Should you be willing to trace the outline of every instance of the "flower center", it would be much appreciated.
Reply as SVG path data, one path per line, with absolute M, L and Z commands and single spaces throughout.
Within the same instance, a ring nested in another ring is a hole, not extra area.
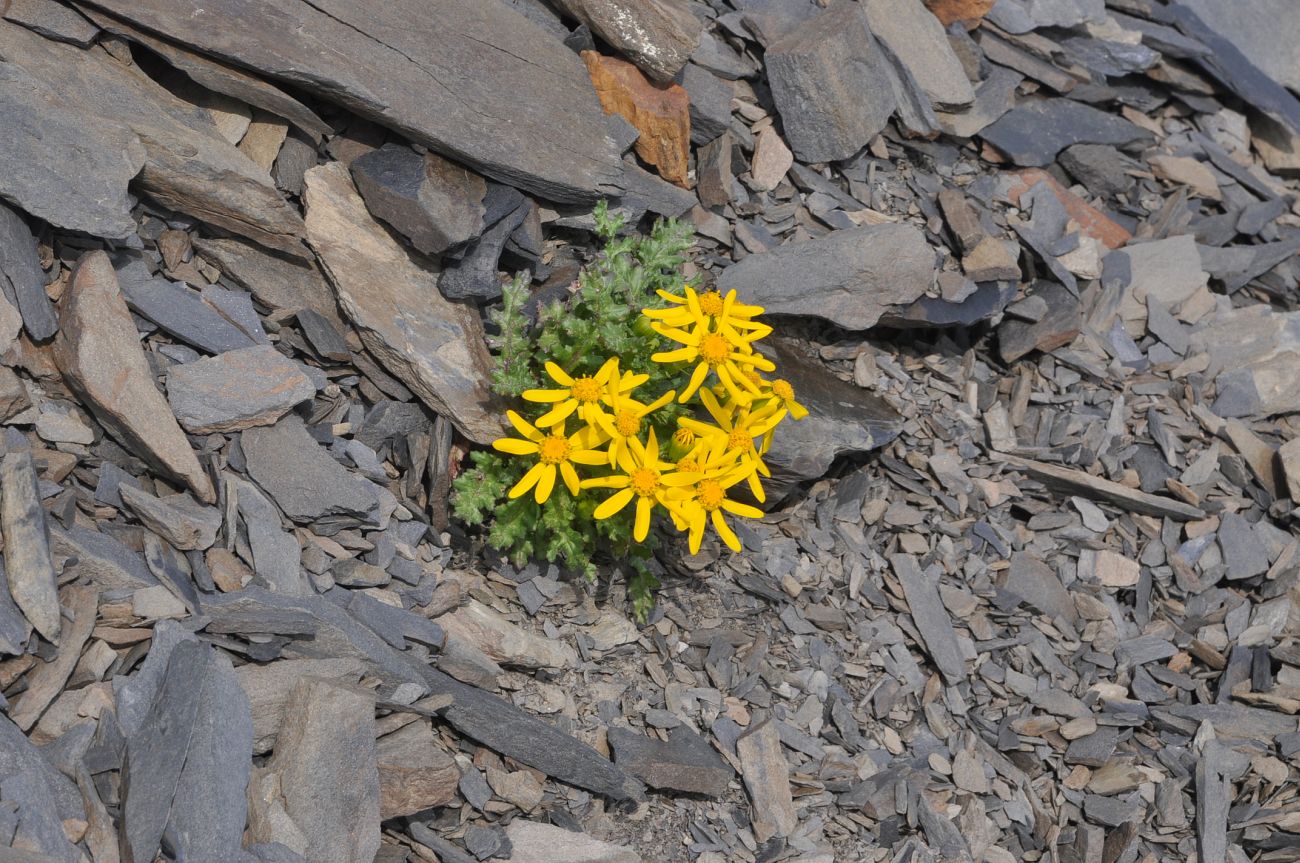
M 772 391 L 781 401 L 792 401 L 796 397 L 792 385 L 787 381 L 782 379 L 772 380 L 770 386 Z
M 756 370 L 751 368 L 744 371 L 746 378 L 756 385 L 763 383 L 763 379 Z
M 685 447 L 690 447 L 695 443 L 696 435 L 692 430 L 684 427 L 679 427 L 674 433 L 673 440 L 678 446 Z
M 700 466 L 697 460 L 688 456 L 677 462 L 677 470 L 684 473 L 695 473 L 700 471 Z
M 637 468 L 630 475 L 630 486 L 635 493 L 644 497 L 653 496 L 659 487 L 659 475 L 656 471 L 646 468 Z
M 718 334 L 707 334 L 702 339 L 699 348 L 700 357 L 711 365 L 717 365 L 726 361 L 731 353 L 731 346 L 726 338 Z
M 567 439 L 558 435 L 549 435 L 539 444 L 539 457 L 541 462 L 548 464 L 556 464 L 567 460 L 571 448 Z
M 746 448 L 751 443 L 752 439 L 748 432 L 740 427 L 731 431 L 728 437 L 728 449 L 733 450 Z
M 571 394 L 573 398 L 581 402 L 597 402 L 600 398 L 602 389 L 600 383 L 590 376 L 584 376 L 576 379 L 571 389 Z
M 716 480 L 703 480 L 697 487 L 699 503 L 705 511 L 710 512 L 717 510 L 726 498 L 725 489 Z
M 640 418 L 630 411 L 622 411 L 617 416 L 614 423 L 615 429 L 619 434 L 625 437 L 630 437 L 635 435 L 639 432 L 641 424 Z
M 699 302 L 701 310 L 705 315 L 712 317 L 718 317 L 723 313 L 724 307 L 724 301 L 720 293 L 715 290 L 711 290 L 699 295 Z

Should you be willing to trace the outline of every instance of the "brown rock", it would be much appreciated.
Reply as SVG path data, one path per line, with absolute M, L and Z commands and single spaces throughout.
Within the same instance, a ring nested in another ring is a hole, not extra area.
M 780 183 L 793 163 L 793 155 L 774 127 L 770 126 L 756 136 L 753 159 L 751 165 L 751 187 L 759 191 L 768 191 L 776 188 Z
M 30 398 L 21 380 L 16 373 L 6 366 L 0 366 L 0 421 L 6 420 L 15 415 L 31 407 Z
M 583 51 L 582 56 L 606 114 L 618 114 L 626 119 L 641 133 L 634 146 L 637 155 L 656 168 L 663 178 L 682 187 L 687 187 L 690 133 L 689 97 L 683 86 L 676 84 L 657 84 L 651 81 L 633 64 L 592 51 Z
M 732 166 L 732 154 L 733 140 L 730 133 L 724 133 L 713 141 L 697 149 L 697 193 L 702 204 L 706 207 L 715 207 L 724 206 L 731 202 Z
M 232 552 L 223 548 L 215 547 L 208 550 L 206 554 L 206 562 L 216 585 L 222 592 L 234 592 L 242 589 L 253 577 L 252 570 Z
M 1286 482 L 1287 496 L 1294 502 L 1300 505 L 1300 438 L 1295 438 L 1283 445 L 1278 451 L 1278 456 Z
M 1083 233 L 1099 241 L 1109 249 L 1114 250 L 1126 245 L 1132 237 L 1131 233 L 1108 217 L 1104 213 L 1081 199 L 1044 170 L 1036 168 L 1021 170 L 1007 194 L 1012 203 L 1018 205 L 1021 195 L 1040 182 L 1045 182 L 1064 207 L 1072 219 L 1079 224 Z
M 150 366 L 139 344 L 137 331 L 120 291 L 112 264 L 106 253 L 92 250 L 79 259 L 60 305 L 60 330 L 54 343 L 54 358 L 69 387 L 74 390 L 106 429 L 169 476 L 184 482 L 203 502 L 214 503 L 217 498 L 210 480 L 203 470 L 162 394 L 155 387 Z
M 753 806 L 753 827 L 756 836 L 761 843 L 774 836 L 789 836 L 798 824 L 798 816 L 793 802 L 789 776 L 789 765 L 784 756 L 777 726 L 771 721 L 766 721 L 750 730 L 738 739 L 736 747 L 742 770 L 743 779 Z
M 410 815 L 432 807 L 444 805 L 456 797 L 460 774 L 454 759 L 437 745 L 430 721 L 421 719 L 382 737 L 377 742 L 380 791 L 380 811 L 382 820 Z
M 996 0 L 924 0 L 925 5 L 939 20 L 945 28 L 956 22 L 961 22 L 969 29 L 973 29 L 995 4 Z
M 1218 201 L 1222 197 L 1218 182 L 1213 173 L 1205 164 L 1192 157 L 1182 157 L 1165 154 L 1151 156 L 1148 161 L 1154 174 L 1160 178 L 1174 184 L 1188 186 L 1194 194 L 1207 199 Z

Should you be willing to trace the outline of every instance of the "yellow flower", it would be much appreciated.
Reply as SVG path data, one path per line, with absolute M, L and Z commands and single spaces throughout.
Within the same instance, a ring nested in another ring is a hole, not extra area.
M 554 407 L 536 421 L 538 427 L 552 426 L 562 421 L 576 411 L 584 422 L 594 424 L 602 413 L 601 403 L 607 400 L 609 383 L 617 378 L 622 389 L 628 390 L 647 379 L 649 375 L 628 375 L 622 378 L 618 377 L 618 357 L 606 361 L 594 375 L 572 377 L 556 364 L 549 361 L 544 365 L 549 375 L 563 389 L 529 389 L 522 394 L 525 400 L 540 403 L 555 403 Z
M 764 311 L 763 307 L 746 305 L 736 302 L 737 292 L 733 289 L 724 296 L 714 289 L 699 294 L 689 286 L 684 286 L 684 296 L 678 296 L 663 290 L 658 291 L 659 296 L 675 306 L 663 309 L 644 309 L 643 314 L 656 322 L 655 330 L 661 331 L 661 327 L 682 328 L 696 326 L 708 331 L 716 332 L 736 341 L 744 340 L 749 341 L 760 339 L 771 333 L 771 326 L 750 320 Z M 742 336 L 740 331 L 745 331 L 749 334 Z
M 599 505 L 593 515 L 600 520 L 609 518 L 621 511 L 633 498 L 637 498 L 633 536 L 639 543 L 648 535 L 651 515 L 656 504 L 669 508 L 667 496 L 669 489 L 693 483 L 700 478 L 700 474 L 686 474 L 675 472 L 671 463 L 660 460 L 658 443 L 652 428 L 645 444 L 635 437 L 627 439 L 629 446 L 622 451 L 618 467 L 622 473 L 582 481 L 581 488 L 613 488 L 619 490 Z
M 770 476 L 770 471 L 762 460 L 761 454 L 754 441 L 770 432 L 781 419 L 776 405 L 766 405 L 756 410 L 734 404 L 726 406 L 721 405 L 712 391 L 707 389 L 700 392 L 701 400 L 718 425 L 711 425 L 693 418 L 681 418 L 678 424 L 710 440 L 711 460 L 722 453 L 734 452 L 749 469 L 748 476 L 751 491 L 760 502 L 766 499 L 757 475 Z
M 753 352 L 750 342 L 742 338 L 731 338 L 720 333 L 710 333 L 701 328 L 689 331 L 664 327 L 657 330 L 662 335 L 685 346 L 677 349 L 653 354 L 652 360 L 662 363 L 685 362 L 698 362 L 688 385 L 678 397 L 679 402 L 686 403 L 703 384 L 709 372 L 713 371 L 730 396 L 738 402 L 746 403 L 760 394 L 760 390 L 745 374 L 745 368 L 751 366 L 772 372 L 776 366 L 763 356 Z
M 597 419 L 597 424 L 609 438 L 608 459 L 609 466 L 615 466 L 629 440 L 637 438 L 641 431 L 644 417 L 671 401 L 675 394 L 672 390 L 647 405 L 616 392 L 612 383 L 609 404 L 613 413 L 607 414 L 602 412 Z
M 724 518 L 724 512 L 751 518 L 759 518 L 763 515 L 762 511 L 752 506 L 732 500 L 727 497 L 727 490 L 746 477 L 747 468 L 743 465 L 706 474 L 689 488 L 674 489 L 669 498 L 687 526 L 689 547 L 691 555 L 699 552 L 706 523 L 711 520 L 715 530 L 729 548 L 736 552 L 741 551 L 741 542 Z
M 578 495 L 581 483 L 572 464 L 597 465 L 605 462 L 605 454 L 590 448 L 593 438 L 590 430 L 586 429 L 565 437 L 563 420 L 546 435 L 511 409 L 506 416 L 523 438 L 501 438 L 493 442 L 493 449 L 513 455 L 536 455 L 538 461 L 515 485 L 507 494 L 511 499 L 518 498 L 533 488 L 536 503 L 544 503 L 552 492 L 558 471 L 570 493 Z

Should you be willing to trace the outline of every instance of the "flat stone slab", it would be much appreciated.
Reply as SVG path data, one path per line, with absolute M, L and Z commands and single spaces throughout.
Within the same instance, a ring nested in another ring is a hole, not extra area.
M 371 213 L 394 228 L 423 254 L 435 255 L 470 241 L 482 231 L 484 212 L 483 200 L 488 187 L 483 178 L 459 165 L 432 153 L 421 154 L 401 145 L 387 144 L 379 149 L 355 159 L 351 165 L 353 179 Z
M 718 798 L 725 794 L 728 785 L 736 773 L 699 734 L 684 726 L 671 730 L 668 741 L 647 737 L 642 731 L 622 728 L 610 728 L 607 733 L 616 764 L 647 783 L 650 787 Z
M 220 354 L 216 356 L 172 367 L 167 377 L 167 398 L 180 424 L 188 431 L 195 434 L 235 431 L 274 423 L 294 406 L 313 397 L 317 389 L 298 364 L 269 346 L 253 346 Z
M 885 312 L 900 309 L 928 292 L 936 275 L 936 254 L 921 232 L 910 225 L 884 224 L 835 231 L 819 239 L 789 243 L 762 254 L 751 255 L 723 271 L 717 282 L 720 291 L 737 290 L 740 301 L 763 306 L 769 314 L 807 315 L 826 319 L 849 330 L 864 330 L 874 325 Z
M 488 175 L 556 202 L 589 202 L 620 190 L 621 163 L 579 57 L 539 25 L 497 0 L 449 0 L 439 3 L 435 15 L 422 0 L 400 0 L 380 5 L 340 2 L 207 0 L 98 0 L 94 5 L 149 31 L 346 106 L 366 118 L 392 128 L 442 154 L 462 160 Z
M 1079 144 L 1105 144 L 1122 146 L 1150 139 L 1152 134 L 1121 117 L 1069 99 L 1051 98 L 1020 105 L 1002 116 L 980 132 L 981 137 L 1004 153 L 1018 166 L 1041 167 L 1051 164 L 1062 149 Z
M 371 216 L 342 164 L 334 163 L 308 170 L 306 199 L 309 242 L 323 258 L 344 312 L 357 328 L 365 345 L 387 370 L 419 396 L 431 409 L 447 417 L 469 438 L 484 445 L 502 434 L 502 412 L 487 388 L 491 366 L 478 310 L 446 300 L 438 290 L 438 273 L 428 261 L 417 261 Z

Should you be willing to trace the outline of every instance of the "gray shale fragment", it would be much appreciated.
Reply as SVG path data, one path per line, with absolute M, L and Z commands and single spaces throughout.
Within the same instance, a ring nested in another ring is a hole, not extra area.
M 50 540 L 31 454 L 27 452 L 11 452 L 0 461 L 0 527 L 3 531 L 5 568 L 10 594 L 34 629 L 54 645 L 59 642 L 61 619 L 55 569 L 50 548 Z

